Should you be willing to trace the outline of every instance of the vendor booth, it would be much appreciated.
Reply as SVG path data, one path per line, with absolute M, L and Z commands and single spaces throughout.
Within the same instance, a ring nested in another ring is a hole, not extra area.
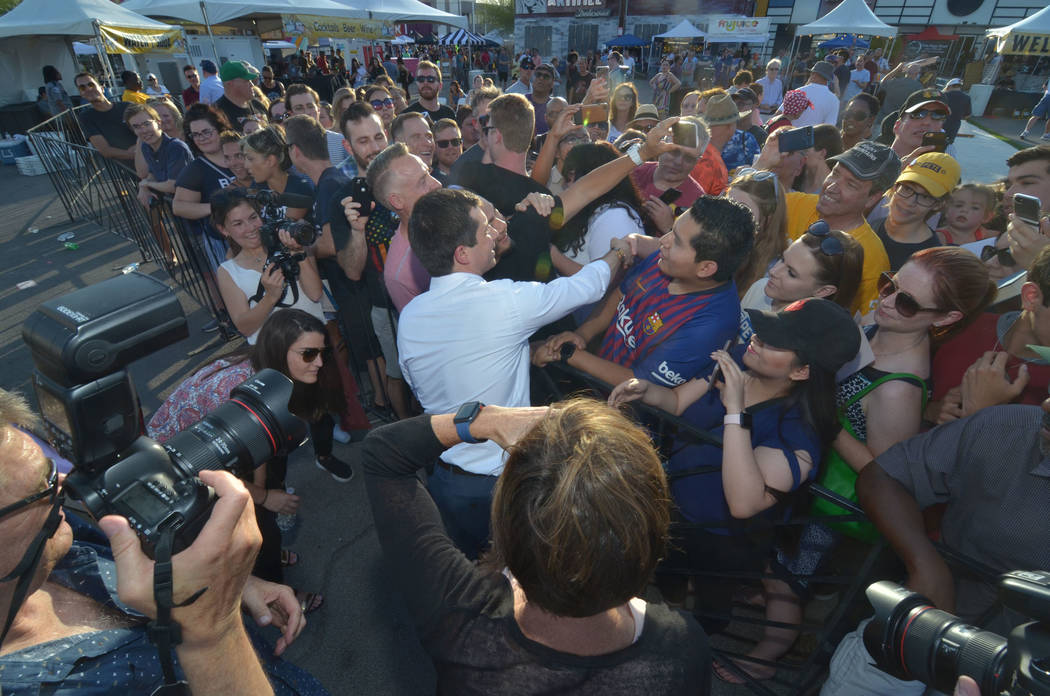
M 1012 117 L 1027 117 L 1044 92 L 1043 86 L 1050 75 L 1050 6 L 1009 26 L 990 29 L 985 34 L 992 40 L 991 45 L 997 54 L 990 63 L 981 85 L 974 85 L 972 91 L 976 90 L 977 96 L 971 95 L 974 99 L 974 114 L 982 113 Z M 985 109 L 978 112 L 978 96 Z
M 791 65 L 795 58 L 799 38 L 803 36 L 813 36 L 849 34 L 859 37 L 863 36 L 880 37 L 896 37 L 898 29 L 881 21 L 870 8 L 865 0 L 845 0 L 822 17 L 813 22 L 799 27 L 792 45 L 788 64 L 781 74 L 791 76 L 793 72 Z

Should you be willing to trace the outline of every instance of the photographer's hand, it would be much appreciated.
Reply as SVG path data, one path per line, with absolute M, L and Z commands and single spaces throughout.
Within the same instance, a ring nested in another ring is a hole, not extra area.
M 192 605 L 172 609 L 172 617 L 181 627 L 183 641 L 176 649 L 184 672 L 195 696 L 215 694 L 271 694 L 272 690 L 247 637 L 239 611 L 243 588 L 262 542 L 248 492 L 243 484 L 228 472 L 204 470 L 199 475 L 201 481 L 214 488 L 218 498 L 209 519 L 193 544 L 173 557 L 173 599 L 178 604 L 203 588 L 208 588 Z M 139 540 L 123 516 L 108 515 L 99 520 L 99 525 L 109 538 L 116 563 L 118 594 L 123 602 L 150 617 L 156 617 L 153 586 L 154 562 L 143 553 Z
M 262 272 L 260 281 L 265 291 L 266 295 L 271 297 L 277 302 L 283 292 L 286 280 L 282 271 L 277 264 L 269 264 Z
M 286 230 L 282 229 L 278 233 L 279 241 L 292 252 L 299 252 L 303 251 L 303 248 Z

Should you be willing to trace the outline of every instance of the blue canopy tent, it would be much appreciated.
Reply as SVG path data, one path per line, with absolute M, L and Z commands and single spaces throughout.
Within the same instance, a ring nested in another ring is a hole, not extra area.
M 612 48 L 630 48 L 647 46 L 649 42 L 632 34 L 624 34 L 605 42 L 605 46 Z
M 852 34 L 840 34 L 831 39 L 820 43 L 818 47 L 822 49 L 851 48 L 858 48 L 867 49 L 870 45 L 869 41 Z

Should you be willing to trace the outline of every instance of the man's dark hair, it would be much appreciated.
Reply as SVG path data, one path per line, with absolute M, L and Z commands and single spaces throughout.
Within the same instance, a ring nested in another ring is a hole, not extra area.
M 1034 161 L 1045 161 L 1047 164 L 1047 170 L 1050 174 L 1050 145 L 1040 145 L 1017 151 L 1006 161 L 1007 167 L 1012 167 Z
M 854 96 L 850 101 L 856 101 L 863 102 L 868 108 L 873 117 L 877 115 L 881 108 L 881 102 L 879 98 L 871 94 L 865 92 L 861 92 Z
M 348 105 L 341 115 L 339 123 L 340 133 L 349 141 L 350 139 L 347 130 L 347 124 L 351 122 L 356 123 L 377 114 L 376 110 L 366 101 L 354 101 Z
M 568 64 L 573 64 L 577 62 L 579 58 L 579 55 L 577 51 L 574 50 L 569 52 L 566 59 Z
M 291 97 L 306 94 L 310 95 L 316 105 L 320 107 L 321 100 L 316 90 L 305 84 L 299 83 L 287 86 L 284 100 L 286 109 L 290 113 L 292 112 Z
M 740 266 L 750 254 L 754 244 L 755 221 L 752 212 L 747 206 L 730 199 L 705 195 L 697 199 L 689 209 L 690 216 L 700 227 L 700 231 L 689 241 L 695 252 L 695 262 L 708 260 L 717 262 L 718 269 L 710 279 L 721 282 L 731 279 Z
M 94 74 L 88 71 L 83 71 L 76 74 L 73 79 L 74 84 L 76 84 L 76 81 L 82 78 L 86 77 L 95 80 L 96 84 L 100 84 L 98 80 Z
M 834 125 L 826 124 L 822 124 L 814 126 L 813 133 L 814 142 L 813 149 L 826 151 L 825 158 L 833 157 L 841 154 L 844 148 L 840 132 Z
M 43 67 L 43 77 L 45 82 L 57 82 L 59 79 L 59 71 L 52 65 L 48 65 Z
M 464 104 L 459 106 L 456 113 L 456 122 L 461 128 L 466 121 L 473 117 L 473 109 L 468 105 Z
M 133 82 L 141 83 L 141 79 L 136 71 L 126 70 L 121 73 L 121 81 L 126 85 Z
M 329 161 L 327 146 L 327 140 L 323 126 L 315 119 L 306 115 L 298 115 L 287 119 L 283 123 L 286 136 L 286 141 L 290 150 L 293 144 L 298 147 L 304 156 L 311 160 L 318 161 Z
M 473 209 L 482 207 L 480 198 L 469 191 L 441 188 L 426 194 L 416 202 L 408 224 L 409 239 L 412 250 L 428 273 L 433 277 L 447 275 L 452 272 L 454 251 L 460 246 L 472 247 L 476 245 L 477 222 L 469 215 Z

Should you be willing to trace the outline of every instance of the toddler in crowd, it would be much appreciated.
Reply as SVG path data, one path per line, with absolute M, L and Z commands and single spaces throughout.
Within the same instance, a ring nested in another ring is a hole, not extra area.
M 953 191 L 941 217 L 942 226 L 936 232 L 945 245 L 960 245 L 997 236 L 998 233 L 983 226 L 993 217 L 998 200 L 997 194 L 994 188 L 987 185 L 972 183 L 958 185 Z

